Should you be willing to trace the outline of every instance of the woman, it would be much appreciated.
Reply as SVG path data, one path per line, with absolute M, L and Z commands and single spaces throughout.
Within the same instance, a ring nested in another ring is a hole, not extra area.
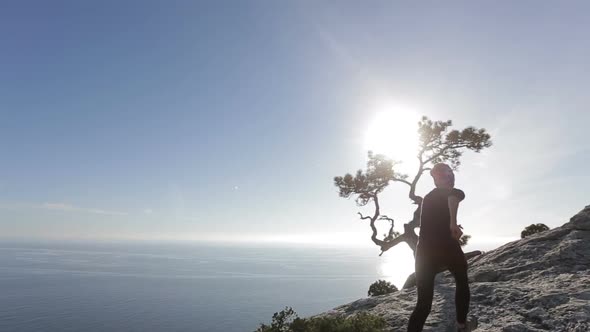
M 420 223 L 420 233 L 416 252 L 415 267 L 418 297 L 416 306 L 410 318 L 408 326 L 408 332 L 422 331 L 425 322 L 431 310 L 434 288 L 434 281 L 436 274 L 442 270 L 449 270 L 454 276 L 456 283 L 456 295 L 455 300 L 458 332 L 464 332 L 469 330 L 466 325 L 466 321 L 470 297 L 467 274 L 467 263 L 459 241 L 462 234 L 461 228 L 457 223 L 457 214 L 459 202 L 463 200 L 466 195 L 461 190 L 454 188 L 454 174 L 451 168 L 442 162 L 434 166 L 430 173 L 433 178 L 436 187 L 424 197 L 421 208 Z

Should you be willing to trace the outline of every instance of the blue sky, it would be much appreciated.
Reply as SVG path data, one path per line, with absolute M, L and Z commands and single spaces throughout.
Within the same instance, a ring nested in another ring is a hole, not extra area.
M 556 4 L 529 2 L 411 4 L 393 1 L 352 2 L 272 1 L 94 1 L 17 1 L 0 3 L 0 150 L 0 234 L 3 238 L 305 241 L 370 245 L 368 226 L 357 219 L 355 202 L 339 198 L 331 178 L 365 167 L 367 132 L 378 113 L 402 109 L 437 120 L 453 119 L 456 129 L 471 125 L 488 129 L 495 146 L 480 154 L 466 153 L 456 184 L 467 193 L 458 217 L 475 242 L 499 242 L 516 237 L 530 223 L 542 222 L 557 227 L 590 202 L 586 195 L 590 180 L 586 172 L 590 147 L 588 142 L 590 67 L 588 4 L 581 1 Z M 401 223 L 412 214 L 405 187 L 395 184 L 383 196 L 385 212 Z M 433 184 L 425 176 L 418 193 L 425 194 Z M 400 117 L 404 124 L 414 125 L 413 117 Z

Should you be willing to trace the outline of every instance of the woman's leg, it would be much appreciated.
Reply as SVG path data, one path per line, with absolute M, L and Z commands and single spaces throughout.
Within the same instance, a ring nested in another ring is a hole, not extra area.
M 407 331 L 410 332 L 418 332 L 422 331 L 425 322 L 431 310 L 434 290 L 434 280 L 436 273 L 436 268 L 429 256 L 422 251 L 418 249 L 416 254 L 415 267 L 417 290 L 417 304 L 410 318 Z
M 461 325 L 465 324 L 468 312 L 470 297 L 470 292 L 468 283 L 467 266 L 467 262 L 458 243 L 456 246 L 449 251 L 452 253 L 451 262 L 449 262 L 449 270 L 454 276 L 456 283 L 455 303 L 456 307 L 457 322 Z

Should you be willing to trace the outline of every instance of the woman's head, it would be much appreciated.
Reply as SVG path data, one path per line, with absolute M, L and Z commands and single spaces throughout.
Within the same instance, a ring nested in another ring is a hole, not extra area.
M 433 178 L 436 187 L 441 188 L 453 188 L 454 186 L 455 179 L 453 171 L 447 164 L 443 163 L 436 163 L 433 167 L 430 173 Z

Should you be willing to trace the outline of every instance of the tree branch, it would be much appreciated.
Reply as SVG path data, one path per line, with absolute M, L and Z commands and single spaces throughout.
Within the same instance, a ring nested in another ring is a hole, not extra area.
M 363 216 L 359 211 L 358 213 L 360 217 L 360 219 L 365 220 L 370 220 L 370 226 L 372 230 L 371 240 L 376 244 L 376 245 L 381 247 L 386 242 L 377 238 L 378 233 L 377 229 L 375 225 L 375 221 L 379 218 L 380 213 L 380 209 L 377 194 L 372 194 L 374 195 L 371 195 L 375 204 L 375 213 L 372 217 L 368 216 Z
M 450 149 L 454 149 L 463 148 L 469 146 L 469 144 L 464 143 L 462 144 L 454 144 L 448 145 L 444 147 L 439 151 L 433 155 L 425 161 L 424 160 L 424 165 L 443 155 L 445 151 L 449 150 Z
M 385 215 L 383 215 L 378 219 L 383 220 L 387 220 L 393 223 L 394 221 L 394 219 L 389 217 Z
M 410 186 L 409 198 L 416 204 L 420 204 L 422 201 L 422 197 L 415 195 L 416 186 L 424 170 L 423 167 L 424 166 L 421 162 L 419 169 L 415 177 Z
M 373 199 L 375 206 L 375 213 L 372 219 L 372 223 L 373 222 L 379 217 L 380 213 L 380 208 L 378 200 L 378 197 L 376 193 L 374 196 L 373 194 Z
M 372 234 L 371 238 L 374 243 L 379 246 L 383 245 L 384 241 L 378 239 L 377 236 L 377 229 L 375 225 L 375 222 L 378 218 L 380 214 L 380 209 L 379 204 L 378 197 L 376 194 L 373 196 L 373 200 L 375 205 L 375 213 L 373 217 L 371 218 L 370 225 L 372 230 Z
M 358 213 L 360 217 L 360 219 L 364 219 L 363 220 L 367 219 L 371 219 L 371 217 L 369 216 L 363 216 L 359 211 Z
M 411 183 L 409 181 L 402 179 L 396 178 L 391 179 L 395 182 L 399 182 L 409 185 L 407 186 L 411 186 Z

